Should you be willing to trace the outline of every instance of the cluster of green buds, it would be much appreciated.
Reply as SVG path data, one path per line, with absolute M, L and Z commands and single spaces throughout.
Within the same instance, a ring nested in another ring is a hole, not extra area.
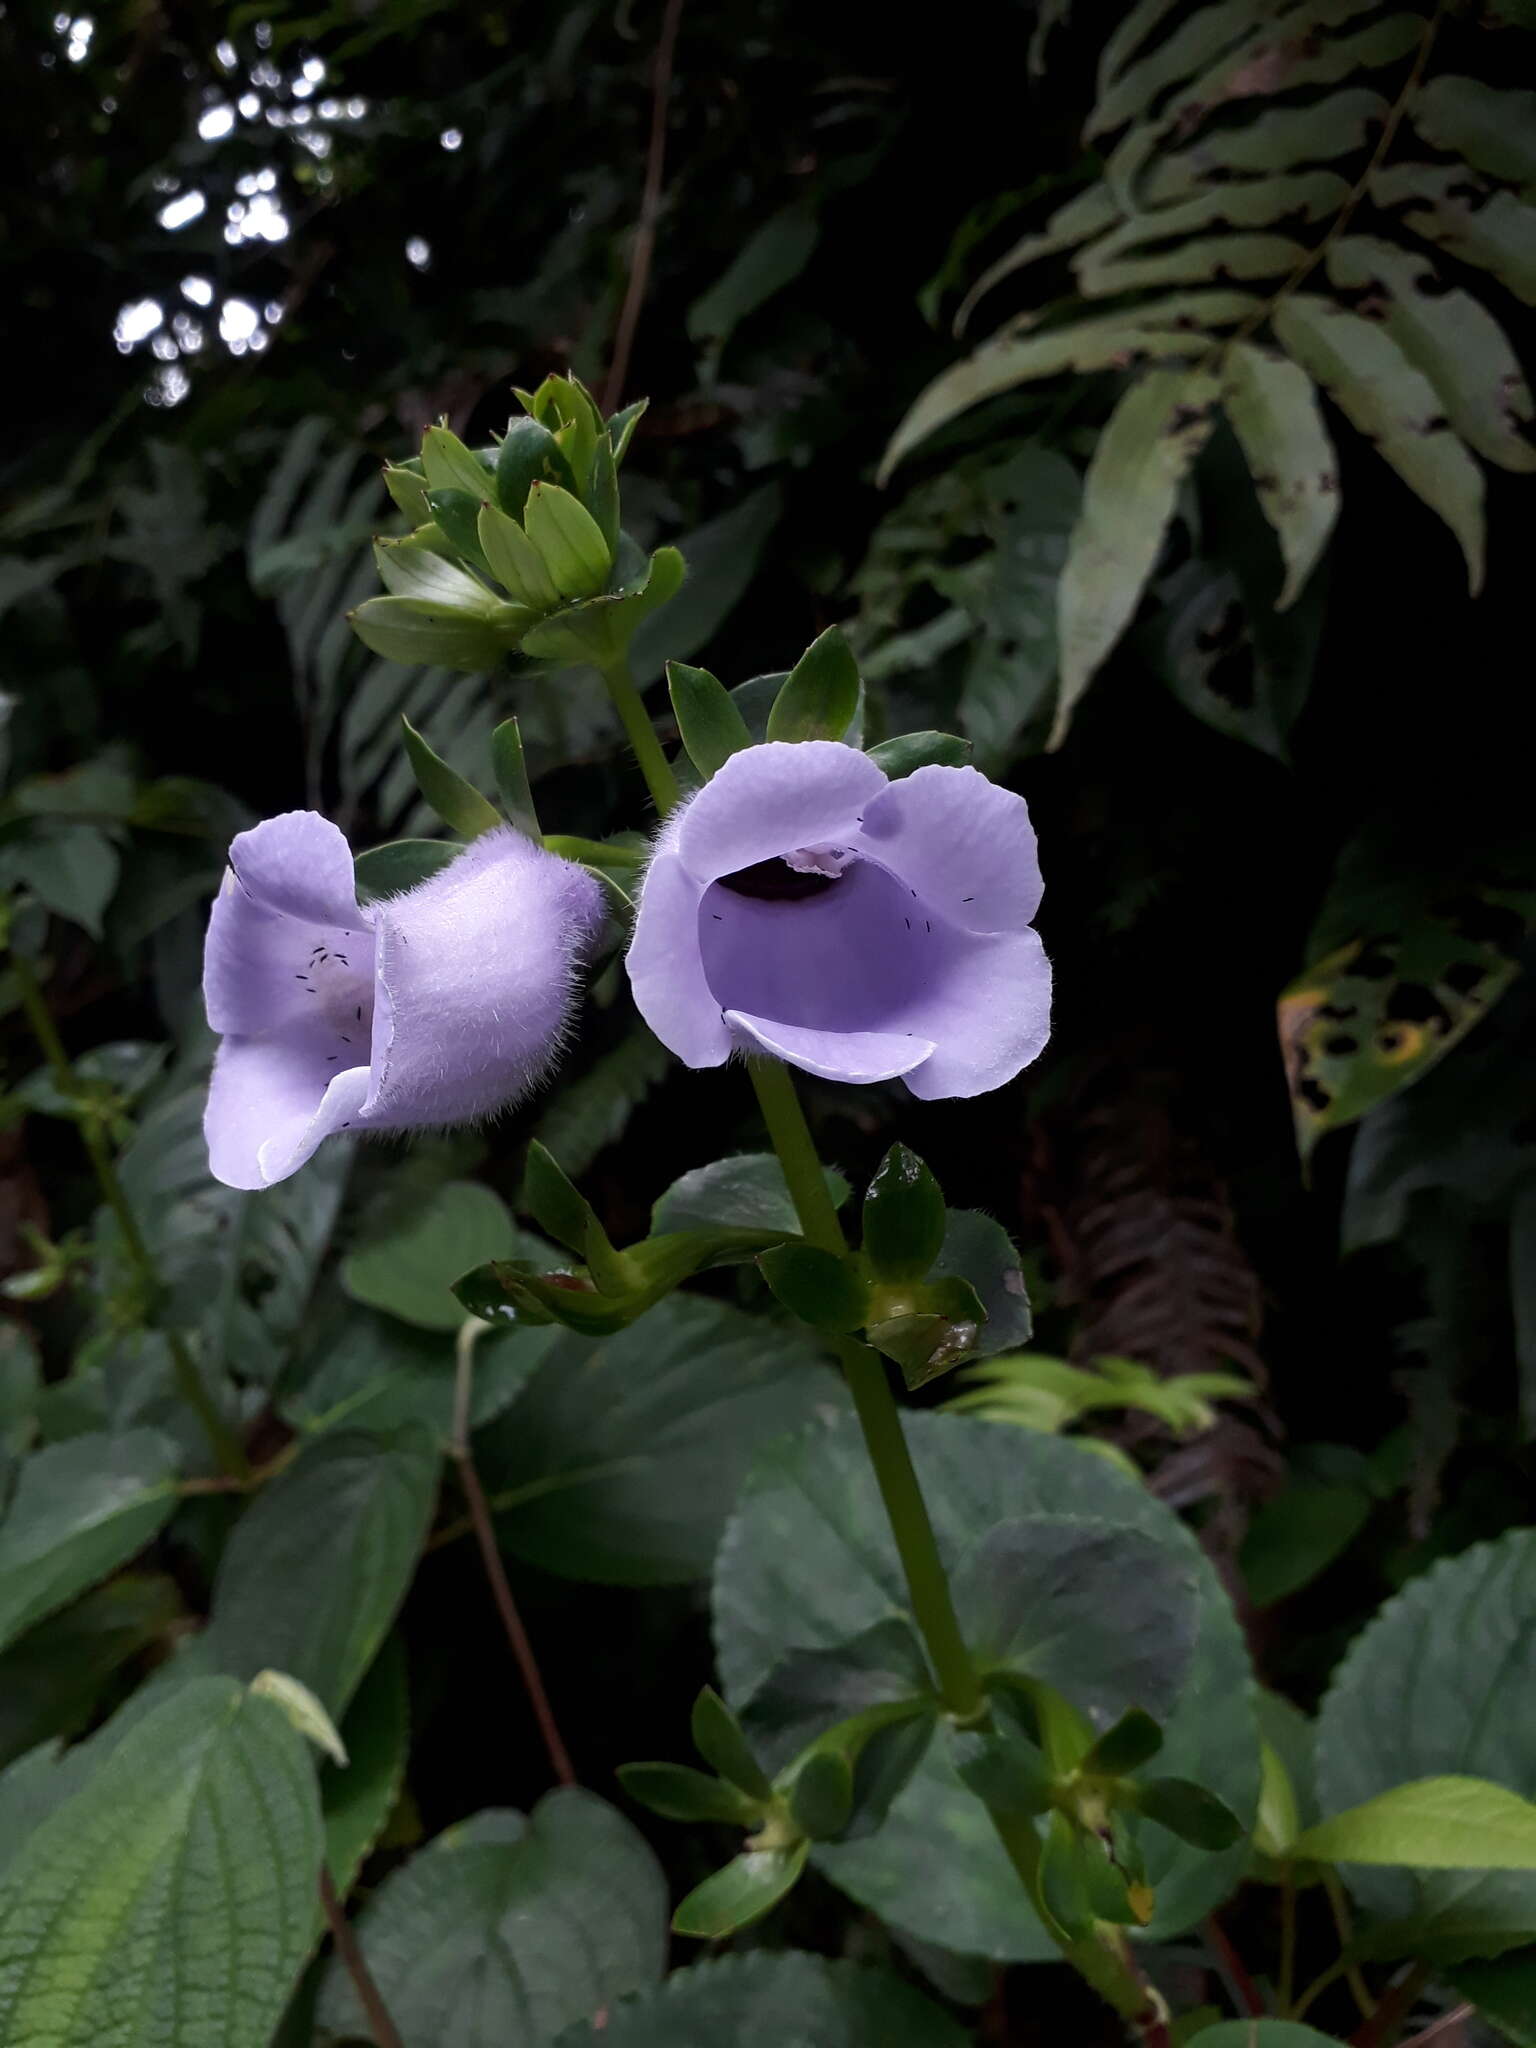
M 622 661 L 640 621 L 679 589 L 685 569 L 677 550 L 663 547 L 647 558 L 621 530 L 618 472 L 645 401 L 605 419 L 589 392 L 573 377 L 551 376 L 534 393 L 516 392 L 525 412 L 491 448 L 471 449 L 442 423 L 425 430 L 420 456 L 384 469 L 385 486 L 414 529 L 402 539 L 379 538 L 374 553 L 388 595 L 367 600 L 349 616 L 354 629 L 370 650 L 398 662 L 483 672 L 510 660 L 524 671 L 586 662 L 605 667 Z

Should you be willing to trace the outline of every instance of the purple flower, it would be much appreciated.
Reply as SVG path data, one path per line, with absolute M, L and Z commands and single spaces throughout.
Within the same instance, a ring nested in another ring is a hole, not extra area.
M 528 1090 L 552 1063 L 571 1008 L 577 959 L 602 917 L 600 886 L 582 869 L 542 850 L 511 827 L 485 833 L 433 877 L 405 893 L 360 908 L 347 841 L 335 826 L 315 813 L 290 811 L 234 838 L 224 885 L 212 909 L 205 952 L 204 994 L 209 1023 L 221 1036 L 204 1122 L 213 1175 L 228 1186 L 253 1190 L 287 1178 L 334 1132 L 455 1124 L 487 1115 Z
M 1048 1038 L 1051 974 L 1031 919 L 1043 893 L 1034 835 L 1024 801 L 971 769 L 929 765 L 894 783 L 863 752 L 832 742 L 768 743 L 739 752 L 667 822 L 647 872 L 628 964 L 637 1005 L 656 1034 L 690 1068 L 715 1067 L 736 1051 L 771 1054 L 820 1077 L 854 1083 L 902 1077 L 923 1099 L 972 1096 L 1000 1086 L 1037 1056 Z

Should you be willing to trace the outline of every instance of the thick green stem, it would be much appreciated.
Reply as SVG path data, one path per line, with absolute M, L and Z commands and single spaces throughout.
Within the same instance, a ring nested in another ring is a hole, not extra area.
M 157 1302 L 165 1292 L 162 1277 L 126 1196 L 109 1149 L 96 1119 L 89 1112 L 78 1117 L 78 1127 L 102 1196 L 113 1215 L 126 1254 L 150 1303 Z M 212 1400 L 189 1348 L 178 1331 L 164 1330 L 179 1395 L 198 1418 L 223 1473 L 243 1480 L 250 1470 L 242 1448 Z M 20 1000 L 35 1038 L 49 1063 L 62 1095 L 71 1100 L 78 1094 L 73 1068 L 31 965 L 21 954 L 12 952 L 12 967 Z
M 621 660 L 602 670 L 604 681 L 620 718 L 658 814 L 664 818 L 677 802 L 679 792 L 676 779 L 658 740 L 627 662 Z

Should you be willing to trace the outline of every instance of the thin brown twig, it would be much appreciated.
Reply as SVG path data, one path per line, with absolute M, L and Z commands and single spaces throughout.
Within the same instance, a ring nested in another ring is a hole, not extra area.
M 515 1604 L 497 1543 L 491 1513 L 470 1448 L 470 1415 L 474 1343 L 487 1325 L 472 1321 L 465 1324 L 458 1338 L 454 1407 L 450 1446 L 494 1604 L 516 1661 L 555 1776 L 563 1786 L 575 1786 L 578 1781 L 554 1715 L 531 1642 Z
M 1264 2002 L 1241 1956 L 1218 1918 L 1212 1914 L 1205 1923 L 1205 1937 L 1217 1956 L 1230 1988 L 1247 2015 L 1261 2018 L 1265 2012 Z
M 364 1957 L 351 1924 L 347 1917 L 328 1869 L 322 1864 L 319 1879 L 319 1893 L 323 1911 L 336 1952 L 352 1983 L 367 2019 L 376 2048 L 404 2048 L 403 2040 L 390 2015 Z
M 1452 2028 L 1459 2028 L 1472 2017 L 1475 2009 L 1472 2004 L 1464 2002 L 1434 2020 L 1430 2025 L 1401 2044 L 1401 2048 L 1428 2048 L 1428 2044 L 1437 2041 Z
M 1354 1947 L 1354 1932 L 1352 1919 L 1342 1885 L 1335 1871 L 1325 1868 L 1322 1874 L 1322 1880 L 1344 1956 L 1348 1959 Z M 1375 2003 L 1358 1964 L 1348 1960 L 1345 1975 L 1362 2019 L 1369 2020 L 1375 2011 Z
M 603 410 L 609 414 L 617 408 L 626 383 L 636 329 L 647 287 L 660 208 L 665 161 L 668 101 L 683 0 L 666 0 L 653 66 L 652 116 L 641 200 L 631 251 L 629 273 L 614 339 L 612 355 L 603 394 Z
M 1378 2004 L 1373 2015 L 1349 2038 L 1353 2048 L 1386 2048 L 1398 2026 L 1407 2019 L 1430 1977 L 1431 1971 L 1427 1964 L 1419 1963 L 1412 1966 L 1387 1992 Z

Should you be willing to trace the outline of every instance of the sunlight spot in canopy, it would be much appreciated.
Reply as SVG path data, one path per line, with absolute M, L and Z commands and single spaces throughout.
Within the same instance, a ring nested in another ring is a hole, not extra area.
M 157 219 L 160 226 L 171 231 L 177 230 L 198 218 L 206 211 L 207 202 L 203 191 L 193 190 L 182 194 L 171 200 L 158 212 Z

